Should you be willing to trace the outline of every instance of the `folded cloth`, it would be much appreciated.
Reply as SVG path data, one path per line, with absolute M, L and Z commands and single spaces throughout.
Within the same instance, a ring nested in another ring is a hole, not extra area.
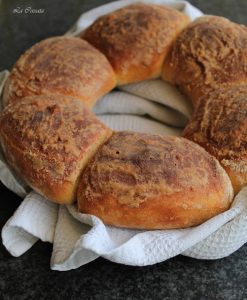
M 155 120 L 165 124 L 177 127 L 184 127 L 188 122 L 190 114 L 186 100 L 174 87 L 168 86 L 166 90 L 166 83 L 159 80 L 146 81 L 146 85 L 141 86 L 141 83 L 130 85 L 129 92 L 124 92 L 114 91 L 101 98 L 95 106 L 93 110 L 97 115 L 106 114 L 123 114 L 132 115 L 149 116 Z M 153 89 L 157 89 L 161 87 L 163 91 L 160 91 L 161 97 L 155 97 L 151 94 Z M 139 92 L 138 96 L 135 95 L 135 91 L 132 92 L 131 88 L 132 86 L 138 88 Z M 172 98 L 175 99 L 174 106 L 171 107 Z M 163 100 L 163 105 L 159 104 L 159 99 Z M 174 91 L 172 95 L 169 95 L 170 90 Z M 144 88 L 151 92 L 149 94 Z M 163 88 L 163 84 L 165 84 L 165 88 Z M 129 89 L 125 86 L 127 91 Z
M 155 230 L 151 231 L 122 229 L 104 225 L 99 218 L 77 212 L 76 205 L 64 206 L 51 203 L 35 192 L 28 193 L 28 189 L 23 184 L 8 167 L 4 160 L 4 156 L 0 156 L 0 180 L 10 189 L 22 197 L 26 196 L 18 209 L 2 229 L 2 240 L 6 248 L 12 255 L 19 256 L 26 251 L 39 239 L 53 243 L 53 250 L 51 260 L 51 269 L 63 271 L 77 268 L 101 256 L 107 259 L 118 263 L 142 266 L 157 263 L 179 254 L 201 259 L 215 259 L 224 257 L 234 252 L 247 241 L 247 187 L 243 188 L 235 198 L 231 208 L 225 212 L 196 227 L 177 230 Z M 132 130 L 175 135 L 179 134 L 180 129 L 169 126 L 183 127 L 191 115 L 191 109 L 185 98 L 178 93 L 174 88 L 160 80 L 151 80 L 121 87 L 121 91 L 112 92 L 101 99 L 94 110 L 102 120 L 115 130 Z M 81 16 L 75 26 L 66 34 L 75 35 L 93 22 L 98 16 L 133 2 L 142 2 L 133 0 L 114 2 L 95 9 Z M 150 0 L 145 2 L 167 4 L 187 14 L 193 19 L 201 15 L 198 10 L 185 1 L 174 1 Z M 3 83 L 8 73 L 1 73 Z
M 123 130 L 128 130 L 141 132 L 153 134 L 170 135 L 180 136 L 182 131 L 181 129 L 173 128 L 146 118 L 138 116 L 128 115 L 127 114 L 123 115 L 117 115 L 107 114 L 105 115 L 98 115 L 99 119 L 101 120 L 114 130 L 119 131 Z
M 5 225 L 2 231 L 2 237 L 3 243 L 7 250 L 14 256 L 20 256 L 25 252 L 39 239 L 52 243 L 54 239 L 55 226 L 56 226 L 58 210 L 58 205 L 49 201 L 40 195 L 34 192 L 30 192 L 25 198 L 12 217 L 8 221 Z
M 199 259 L 218 259 L 229 255 L 241 247 L 247 240 L 247 186 L 235 198 L 230 210 L 222 213 L 200 225 L 192 228 L 171 230 L 155 230 L 151 231 L 124 229 L 116 228 L 112 226 L 105 226 L 100 219 L 94 216 L 80 213 L 76 210 L 76 205 L 65 206 L 53 204 L 33 191 L 26 197 L 13 217 L 7 222 L 2 231 L 2 237 L 4 245 L 12 255 L 17 256 L 21 255 L 35 243 L 38 236 L 41 240 L 53 242 L 53 249 L 51 261 L 51 269 L 63 271 L 77 268 L 101 256 L 114 262 L 137 266 L 143 266 L 158 263 L 180 254 Z
M 175 87 L 164 81 L 159 79 L 149 80 L 140 82 L 135 84 L 130 84 L 118 87 L 122 90 L 129 93 L 143 98 L 152 101 L 165 105 L 165 108 L 168 107 L 173 110 L 174 110 L 181 115 L 187 118 L 186 122 L 190 118 L 192 111 L 192 107 L 190 103 Z M 177 116 L 177 120 L 173 120 L 174 124 L 169 123 L 172 125 L 180 125 L 178 122 L 181 116 Z M 184 126 L 187 124 L 183 122 L 181 125 Z

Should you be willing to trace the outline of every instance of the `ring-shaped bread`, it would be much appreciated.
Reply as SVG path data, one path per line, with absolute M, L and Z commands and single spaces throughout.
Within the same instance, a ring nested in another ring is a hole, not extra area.
M 218 162 L 216 157 L 229 174 L 236 191 L 247 183 L 246 168 L 246 81 L 247 75 L 246 28 L 220 17 L 204 17 L 188 25 L 187 17 L 173 9 L 157 5 L 134 4 L 100 17 L 82 35 L 92 46 L 80 38 L 68 37 L 58 37 L 47 39 L 32 47 L 17 61 L 4 88 L 4 102 L 6 106 L 0 118 L 0 138 L 6 159 L 12 168 L 32 187 L 50 200 L 64 204 L 73 202 L 77 196 L 79 211 L 97 215 L 107 224 L 124 227 L 153 229 L 180 228 L 196 225 L 229 208 L 233 197 L 232 184 L 227 174 Z M 95 117 L 85 106 L 92 107 L 98 98 L 112 89 L 116 83 L 123 84 L 158 77 L 162 74 L 162 78 L 178 86 L 195 104 L 194 117 L 183 134 L 193 141 L 182 138 L 126 132 L 112 132 Z M 202 145 L 210 154 L 192 141 Z

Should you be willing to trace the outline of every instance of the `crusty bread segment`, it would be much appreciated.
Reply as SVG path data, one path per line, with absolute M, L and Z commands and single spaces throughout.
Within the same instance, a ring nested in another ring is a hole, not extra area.
M 223 17 L 211 16 L 206 16 L 198 19 L 192 23 L 179 35 L 169 53 L 163 67 L 162 78 L 167 81 L 178 86 L 182 92 L 186 94 L 191 99 L 194 104 L 197 104 L 198 100 L 210 91 L 238 85 L 247 84 L 247 27 L 234 23 Z
M 18 174 L 35 190 L 39 192 L 50 200 L 60 203 L 67 204 L 75 201 L 75 194 L 80 174 L 90 159 L 95 153 L 100 145 L 111 135 L 111 131 L 103 124 L 85 107 L 81 101 L 70 97 L 54 96 L 55 95 L 46 96 L 32 96 L 22 99 L 7 106 L 1 115 L 0 124 L 0 129 L 1 143 L 4 150 L 7 161 Z
M 185 15 L 173 9 L 167 7 L 156 5 L 155 4 L 133 4 L 110 13 L 98 18 L 81 36 L 93 45 L 106 55 L 113 67 L 116 73 L 118 84 L 125 84 L 158 77 L 161 75 L 161 70 L 163 62 L 169 48 L 181 30 L 188 24 L 189 20 Z
M 91 108 L 100 97 L 114 88 L 116 84 L 115 74 L 110 64 L 104 55 L 86 41 L 75 37 L 53 37 L 41 41 L 33 46 L 23 54 L 15 64 L 5 85 L 3 98 L 5 105 L 13 102 L 26 96 L 45 94 L 43 95 L 56 94 L 75 97 L 82 100 L 84 104 Z
M 185 129 L 183 135 L 187 138 L 199 144 L 218 159 L 229 175 L 233 185 L 236 194 L 243 186 L 247 185 L 247 86 L 245 85 L 223 89 L 219 89 L 206 95 L 199 102 L 191 121 Z
M 100 149 L 85 170 L 80 181 L 77 195 L 78 201 L 78 208 L 81 212 L 95 215 L 102 219 L 106 224 L 131 228 L 156 229 L 183 228 L 199 224 L 208 219 L 229 208 L 233 195 L 231 183 L 226 173 L 215 158 L 198 145 L 183 138 L 145 134 L 130 132 L 119 132 L 114 134 Z

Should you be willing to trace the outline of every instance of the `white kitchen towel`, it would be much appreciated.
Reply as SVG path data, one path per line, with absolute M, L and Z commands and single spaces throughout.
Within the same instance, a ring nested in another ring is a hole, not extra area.
M 144 266 L 161 262 L 177 255 L 182 254 L 196 258 L 202 258 L 213 259 L 225 257 L 243 245 L 247 240 L 247 186 L 236 196 L 231 209 L 215 217 L 196 227 L 176 230 L 156 230 L 150 231 L 122 229 L 104 225 L 101 220 L 94 216 L 85 214 L 78 213 L 75 206 L 60 207 L 59 214 L 60 225 L 58 222 L 53 247 L 53 256 L 51 262 L 51 268 L 57 270 L 67 270 L 67 268 L 75 268 L 100 256 L 117 263 L 138 266 Z M 90 226 L 81 227 L 81 222 Z
M 173 128 L 146 118 L 138 116 L 129 115 L 125 114 L 126 115 L 119 115 L 108 114 L 104 115 L 98 115 L 99 119 L 105 123 L 111 128 L 116 131 L 127 130 L 135 131 L 152 134 L 170 135 L 179 136 L 181 135 L 182 129 Z
M 192 108 L 191 104 L 188 99 L 178 91 L 178 89 L 166 82 L 160 79 L 154 79 L 152 80 L 142 81 L 138 83 L 125 85 L 118 88 L 133 95 L 138 96 L 150 100 L 163 105 L 166 109 L 169 108 L 181 115 L 176 115 L 177 119 L 172 121 L 175 123 L 169 123 L 172 125 L 180 125 L 180 124 L 176 123 L 181 116 L 183 116 L 186 118 L 185 122 L 190 118 L 192 113 Z M 187 124 L 183 122 L 181 125 L 184 126 Z
M 181 94 L 173 87 L 163 81 L 156 79 L 158 80 L 153 80 L 145 81 L 145 84 L 139 83 L 121 87 L 126 89 L 127 92 L 114 91 L 101 98 L 96 104 L 93 110 L 97 115 L 114 114 L 117 116 L 120 114 L 131 115 L 148 116 L 162 123 L 177 127 L 183 127 L 187 124 L 191 114 L 190 105 L 185 97 Z M 137 89 L 138 93 L 138 96 L 134 95 Z M 136 90 L 132 89 L 135 87 Z
M 53 243 L 53 249 L 51 261 L 51 269 L 64 271 L 76 268 L 101 256 L 114 262 L 142 266 L 152 264 L 163 261 L 178 254 L 182 254 L 200 259 L 215 259 L 227 256 L 247 242 L 247 188 L 244 188 L 235 198 L 231 209 L 211 219 L 199 226 L 187 229 L 173 230 L 161 230 L 147 231 L 123 229 L 106 226 L 96 217 L 78 213 L 75 206 L 62 206 L 51 203 L 35 192 L 29 193 L 15 213 L 2 229 L 2 236 L 3 244 L 12 255 L 18 256 L 26 251 L 39 239 Z M 124 86 L 121 92 L 113 92 L 106 96 L 95 106 L 95 111 L 101 119 L 114 129 L 123 130 L 130 129 L 140 131 L 148 131 L 153 133 L 172 134 L 179 134 L 179 129 L 166 125 L 181 126 L 190 118 L 191 109 L 184 98 L 172 87 L 159 80 L 151 80 L 142 83 Z M 76 34 L 94 21 L 98 16 L 133 2 L 149 2 L 169 5 L 184 12 L 193 19 L 202 14 L 185 1 L 139 1 L 132 1 L 128 0 L 114 2 L 95 9 L 81 16 L 76 24 L 68 34 Z M 29 192 L 26 188 L 7 166 L 2 156 L 0 162 L 0 180 L 14 192 L 23 197 Z M 128 104 L 133 99 L 133 108 Z M 143 106 L 139 103 L 143 100 Z M 126 105 L 123 104 L 126 98 Z
M 47 200 L 45 198 L 34 192 L 32 192 L 26 196 L 24 200 L 14 214 L 8 221 L 5 225 L 2 231 L 2 237 L 3 243 L 6 248 L 13 256 L 19 256 L 26 252 L 38 239 L 52 243 L 54 239 L 55 228 L 57 221 L 58 209 L 58 205 Z

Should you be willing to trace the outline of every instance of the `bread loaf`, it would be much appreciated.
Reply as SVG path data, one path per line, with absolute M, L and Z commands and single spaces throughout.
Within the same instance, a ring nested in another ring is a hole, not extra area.
M 106 55 L 113 67 L 117 77 L 117 81 L 119 85 L 159 77 L 161 73 L 162 64 L 169 48 L 180 31 L 188 24 L 189 20 L 185 15 L 173 9 L 163 6 L 140 3 L 127 6 L 103 16 L 97 19 L 81 36 L 93 45 Z
M 247 182 L 247 141 L 246 137 L 247 123 L 247 29 L 224 18 L 212 16 L 203 17 L 188 25 L 188 18 L 176 10 L 162 6 L 141 3 L 130 5 L 99 18 L 78 37 L 53 37 L 40 42 L 24 53 L 14 66 L 4 88 L 4 97 L 5 108 L 0 117 L 0 139 L 7 162 L 31 187 L 52 201 L 63 204 L 72 203 L 77 198 L 79 212 L 97 215 L 107 224 L 129 228 L 154 229 L 184 228 L 199 224 L 230 207 L 233 196 L 232 183 L 236 194 Z M 162 74 L 163 79 L 178 86 L 194 103 L 194 115 L 184 132 L 184 138 L 151 135 L 131 132 L 112 132 L 89 111 L 97 99 L 115 87 L 116 83 L 124 84 L 157 77 Z
M 52 94 L 57 94 L 75 97 L 82 100 L 88 107 L 92 107 L 96 100 L 114 88 L 116 83 L 115 75 L 111 66 L 104 55 L 84 40 L 74 37 L 53 37 L 44 40 L 34 45 L 21 56 L 14 66 L 4 88 L 4 93 L 3 98 L 5 105 L 13 102 L 26 96 L 43 94 L 47 95 Z
M 199 146 L 183 138 L 144 134 L 131 132 L 118 132 L 113 135 L 98 151 L 83 173 L 79 186 L 77 195 L 79 211 L 97 216 L 106 224 L 129 228 L 158 229 L 183 228 L 196 225 L 229 208 L 233 194 L 230 180 L 225 172 L 216 159 Z
M 85 107 L 81 101 L 70 97 L 50 95 L 48 96 L 43 95 L 39 96 L 32 96 L 21 99 L 7 106 L 1 115 L 0 122 L 0 134 L 1 144 L 7 160 L 9 164 L 16 172 L 20 176 L 35 190 L 49 199 L 55 202 L 65 204 L 72 203 L 75 199 L 75 194 L 78 182 L 79 176 L 89 160 L 94 154 L 102 143 L 111 135 L 111 131 L 103 124 Z

